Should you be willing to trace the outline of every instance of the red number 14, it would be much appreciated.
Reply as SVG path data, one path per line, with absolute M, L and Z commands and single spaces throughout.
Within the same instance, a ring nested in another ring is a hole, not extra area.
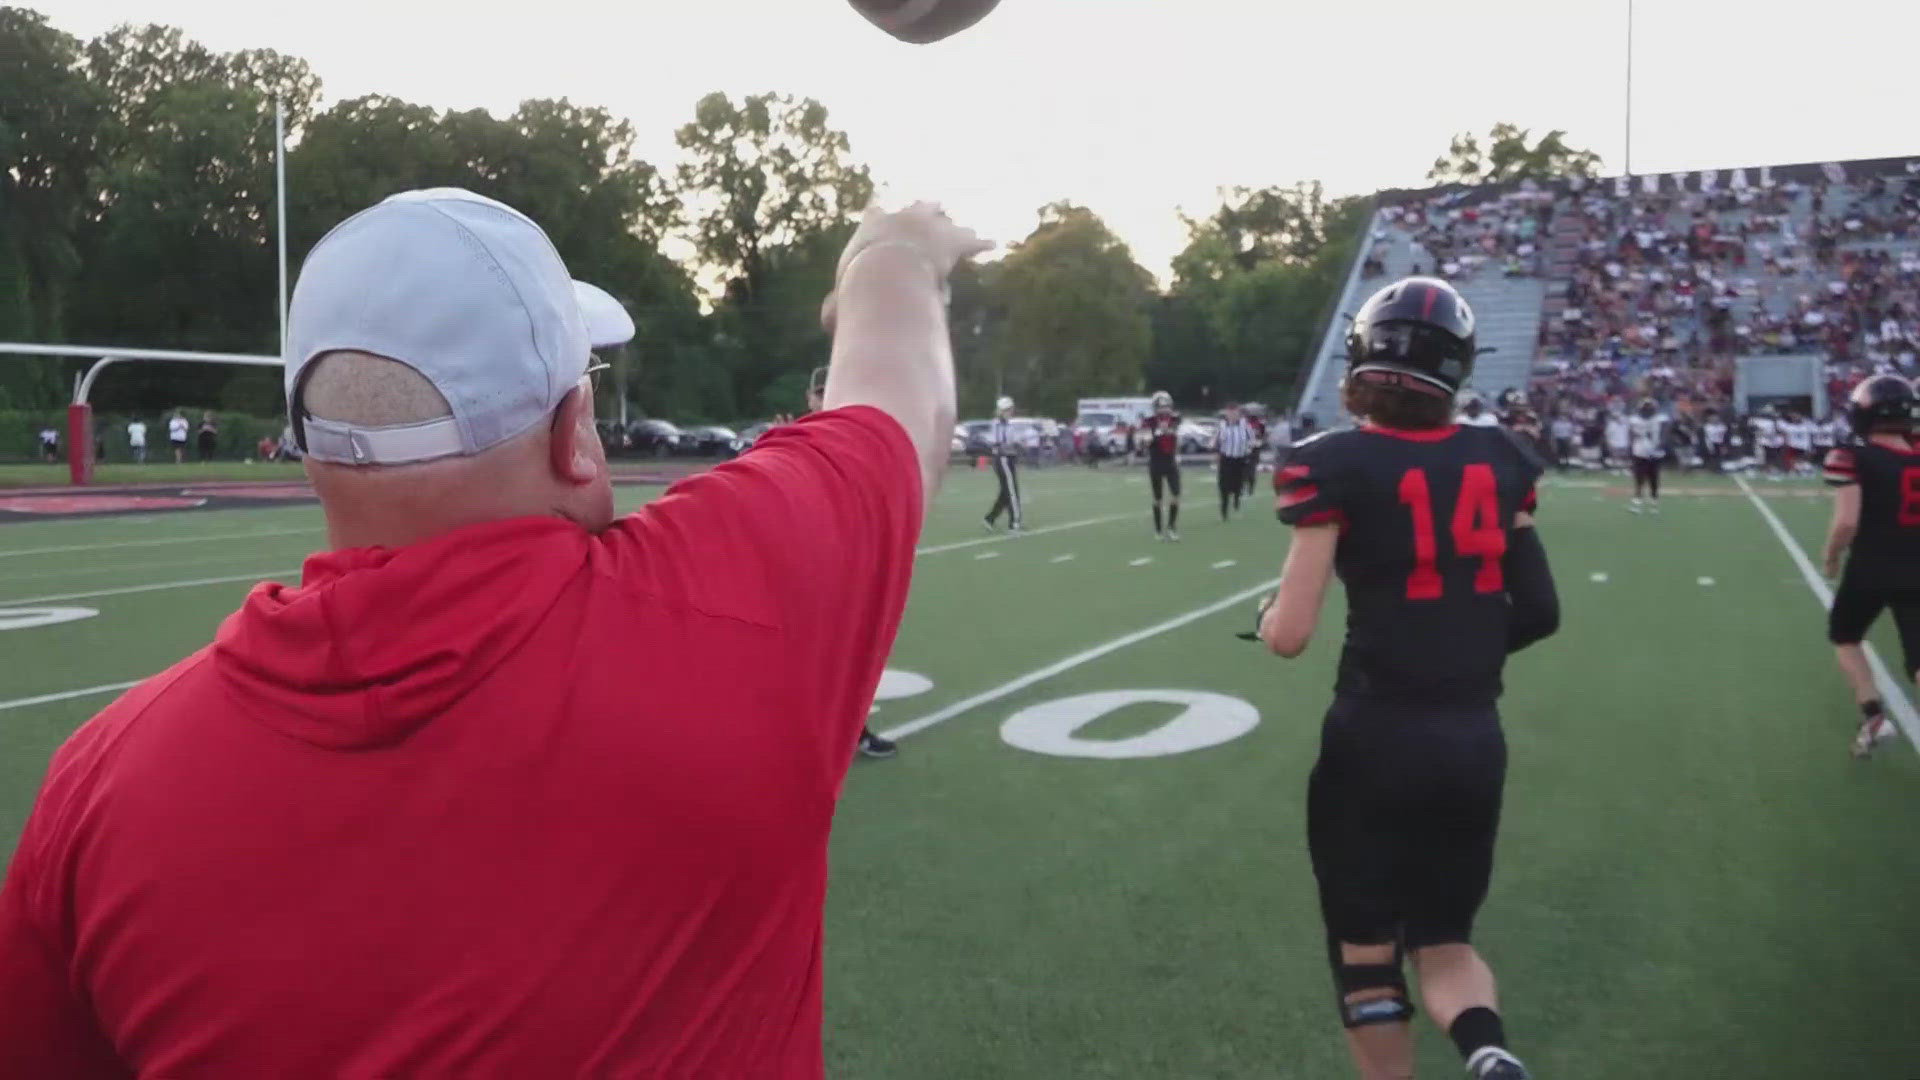
M 1495 478 L 1491 465 L 1478 463 L 1465 466 L 1451 528 L 1454 551 L 1459 557 L 1480 557 L 1482 562 L 1475 576 L 1474 587 L 1477 593 L 1495 593 L 1505 588 L 1501 562 L 1508 540 L 1500 522 Z M 1445 583 L 1437 568 L 1437 546 L 1431 490 L 1425 469 L 1413 468 L 1404 473 L 1399 490 L 1400 501 L 1408 507 L 1412 519 L 1415 563 L 1407 584 L 1408 600 L 1432 600 L 1442 598 Z

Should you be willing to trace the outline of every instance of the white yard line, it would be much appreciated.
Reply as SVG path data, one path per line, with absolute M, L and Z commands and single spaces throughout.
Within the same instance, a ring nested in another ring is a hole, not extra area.
M 323 528 L 304 527 L 237 533 L 213 534 L 157 539 L 71 545 L 18 549 L 0 549 L 0 558 L 32 555 L 144 547 L 203 542 L 215 542 L 240 539 L 255 539 L 268 537 L 323 533 Z
M 1595 572 L 1590 575 L 1590 580 L 1597 583 L 1606 583 L 1609 579 L 1609 575 L 1605 572 Z
M 1807 555 L 1771 508 L 1757 495 L 1744 477 L 1735 474 L 1736 483 L 1768 524 L 1799 570 L 1804 581 L 1824 608 L 1830 608 L 1833 600 L 1832 592 Z M 1920 719 L 1908 697 L 1904 680 L 1895 680 L 1870 643 L 1863 643 L 1863 649 L 1884 703 L 1916 751 L 1920 751 Z
M 1115 652 L 1239 605 L 1278 584 L 1275 578 L 1162 622 L 1137 630 L 1030 672 L 992 689 L 957 702 L 882 733 L 883 737 L 897 739 L 913 735 L 981 706 L 1009 696 L 1037 683 Z
M 182 588 L 242 582 L 255 582 L 295 575 L 300 572 L 298 568 L 269 570 L 236 575 L 185 580 L 89 591 L 0 600 L 0 606 L 17 606 L 56 601 L 125 595 Z
M 1229 559 L 1220 561 L 1212 564 L 1211 569 L 1216 571 L 1233 567 L 1237 565 L 1237 560 L 1233 560 Z
M 1132 567 L 1139 567 L 1148 565 L 1154 561 L 1152 557 L 1141 557 L 1131 561 L 1128 565 Z
M 1128 516 L 1119 514 L 1081 520 L 1042 528 L 920 548 L 916 550 L 916 555 L 925 556 L 1024 538 L 1049 534 L 1121 520 Z
M 1058 564 L 1068 562 L 1074 560 L 1077 556 L 1073 553 L 1068 553 L 1053 557 L 1049 563 Z
M 137 685 L 140 680 L 123 682 L 35 696 L 7 701 L 0 701 L 0 711 L 95 695 L 122 691 Z
M 974 561 L 980 561 L 999 558 L 1002 552 L 994 551 L 989 551 L 974 555 Z

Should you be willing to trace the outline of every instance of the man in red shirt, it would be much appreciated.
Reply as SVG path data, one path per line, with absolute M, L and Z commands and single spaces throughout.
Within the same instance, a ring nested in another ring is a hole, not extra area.
M 331 549 L 308 560 L 301 586 L 259 585 L 208 647 L 137 687 L 81 728 L 57 754 L 0 892 L 0 1074 L 29 1078 L 820 1077 L 821 927 L 832 811 L 905 602 L 923 508 L 946 466 L 955 400 L 942 290 L 952 264 L 984 246 L 929 206 L 867 217 L 844 255 L 826 318 L 837 330 L 824 413 L 771 433 L 744 457 L 683 482 L 639 513 L 616 520 L 587 379 L 591 349 L 633 332 L 589 312 L 545 234 L 508 206 L 444 188 L 399 195 L 340 224 L 309 255 L 292 302 L 286 379 L 295 435 L 326 513 Z

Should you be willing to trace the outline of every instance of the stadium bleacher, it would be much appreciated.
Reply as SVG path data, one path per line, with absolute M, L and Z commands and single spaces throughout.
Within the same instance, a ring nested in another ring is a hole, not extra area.
M 1347 316 L 1381 283 L 1408 273 L 1437 274 L 1454 282 L 1478 312 L 1484 349 L 1471 386 L 1489 398 L 1525 386 L 1542 413 L 1647 394 L 1688 407 L 1729 407 L 1737 359 L 1757 355 L 1812 355 L 1824 362 L 1831 394 L 1878 368 L 1913 373 L 1920 342 L 1920 159 L 1905 158 L 1468 188 L 1382 194 L 1334 319 L 1317 351 L 1298 408 L 1326 427 L 1342 423 L 1338 389 Z

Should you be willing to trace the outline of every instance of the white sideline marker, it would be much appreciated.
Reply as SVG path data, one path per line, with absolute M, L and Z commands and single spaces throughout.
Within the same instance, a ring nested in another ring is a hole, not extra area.
M 1831 591 L 1799 544 L 1795 541 L 1773 510 L 1758 497 L 1744 476 L 1735 474 L 1736 483 L 1765 520 L 1801 573 L 1801 577 L 1823 607 L 1831 608 L 1833 597 Z M 1863 651 L 1885 704 L 1911 745 L 1920 753 L 1920 721 L 1900 681 L 1895 680 L 1870 643 L 1863 643 Z
M 243 582 L 257 582 L 291 577 L 296 580 L 300 572 L 298 567 L 290 569 L 270 570 L 238 575 L 193 579 L 144 585 L 15 599 L 0 601 L 0 604 L 20 606 L 54 601 L 134 594 L 188 587 Z
M 1704 587 L 1710 587 L 1715 585 L 1715 578 L 1703 576 L 1697 579 L 1697 585 Z
M 20 606 L 66 600 L 125 595 L 184 588 L 276 579 L 296 579 L 301 570 L 296 568 L 269 570 L 254 573 L 189 579 L 115 588 L 0 600 L 0 604 Z M 1074 529 L 1121 520 L 1131 515 L 1118 514 L 1088 519 L 1020 533 L 989 537 L 918 549 L 915 555 L 928 555 Z M 28 549 L 4 554 L 26 554 L 42 550 L 70 550 L 66 549 Z M 234 534 L 232 538 L 265 536 L 269 533 Z M 318 530 L 294 530 L 298 532 L 312 532 Z M 194 540 L 211 539 L 197 536 Z
M 1000 557 L 1001 553 L 997 551 L 991 551 L 974 555 L 974 561 L 983 561 Z
M 45 554 L 169 545 L 187 543 L 201 543 L 240 539 L 253 539 L 295 535 L 323 533 L 321 528 L 290 528 L 238 533 L 213 534 L 157 539 L 0 550 L 0 558 Z
M 1212 564 L 1211 569 L 1216 571 L 1233 567 L 1237 565 L 1237 560 L 1223 560 Z
M 1590 580 L 1596 583 L 1605 583 L 1609 581 L 1609 575 L 1605 572 L 1595 572 L 1590 575 Z
M 884 737 L 895 740 L 910 736 L 981 706 L 1009 696 L 1044 680 L 1130 646 L 1236 606 L 1277 586 L 1279 578 L 1273 578 L 1212 603 L 1167 620 L 1124 635 L 1018 677 L 999 686 L 965 699 L 881 733 Z
M 1049 563 L 1058 564 L 1068 562 L 1075 559 L 1076 555 L 1072 553 L 1067 553 L 1052 558 Z
M 93 695 L 121 691 L 137 685 L 140 680 L 115 683 L 0 702 L 0 711 L 71 699 Z
M 1128 565 L 1132 567 L 1139 567 L 1147 565 L 1153 562 L 1152 557 L 1142 557 L 1131 561 Z
M 1043 535 L 1121 520 L 1130 515 L 1117 514 L 1092 518 L 1031 530 L 919 548 L 914 552 L 918 556 L 931 555 L 985 545 L 1001 543 L 1020 538 Z

